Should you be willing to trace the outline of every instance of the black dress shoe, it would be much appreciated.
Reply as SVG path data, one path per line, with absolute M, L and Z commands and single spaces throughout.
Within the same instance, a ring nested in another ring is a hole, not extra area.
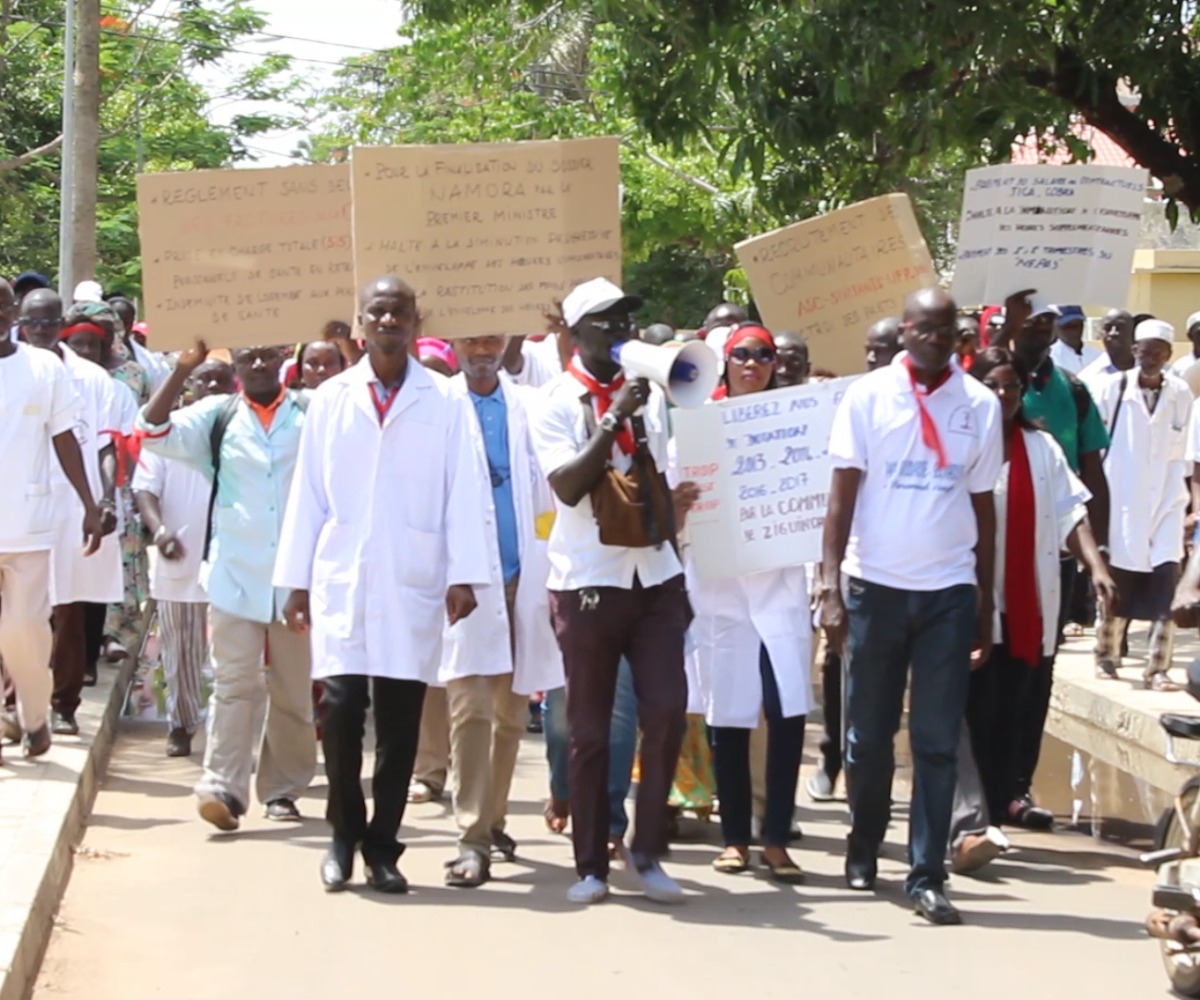
M 367 884 L 378 892 L 393 894 L 402 894 L 407 893 L 409 888 L 407 880 L 392 861 L 367 862 Z
M 877 858 L 875 850 L 868 850 L 849 839 L 845 864 L 845 878 L 850 889 L 857 891 L 869 891 L 874 888 L 877 875 Z
M 961 915 L 940 889 L 924 889 L 913 896 L 914 909 L 920 915 L 933 924 L 938 925 L 956 925 L 962 923 Z
M 321 873 L 322 882 L 327 892 L 338 892 L 344 890 L 352 874 L 354 853 L 353 848 L 333 842 L 328 850 L 322 862 Z

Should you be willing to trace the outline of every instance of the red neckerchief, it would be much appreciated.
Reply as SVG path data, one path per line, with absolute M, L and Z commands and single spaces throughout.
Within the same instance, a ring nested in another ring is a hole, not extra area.
M 616 392 L 624 385 L 625 379 L 623 373 L 607 385 L 600 383 L 583 365 L 577 354 L 572 357 L 568 367 L 569 372 L 586 388 L 592 397 L 597 420 L 609 410 Z M 633 434 L 626 421 L 622 421 L 616 434 L 616 443 L 624 454 L 633 455 L 636 446 Z
M 906 356 L 903 363 L 908 372 L 918 408 L 923 443 L 937 454 L 937 468 L 942 469 L 948 465 L 947 454 L 938 429 L 927 407 L 925 397 L 941 386 L 950 378 L 951 372 L 950 364 L 938 377 L 932 385 L 926 388 L 917 381 L 911 359 Z
M 1004 593 L 1007 642 L 1011 656 L 1036 668 L 1041 661 L 1043 630 L 1036 571 L 1036 516 L 1034 486 L 1023 430 L 1017 426 L 1011 436 L 1006 520 Z
M 390 392 L 384 400 L 380 399 L 376 389 L 375 382 L 371 381 L 368 385 L 372 401 L 378 417 L 381 428 L 387 416 L 400 391 L 401 386 L 398 386 Z

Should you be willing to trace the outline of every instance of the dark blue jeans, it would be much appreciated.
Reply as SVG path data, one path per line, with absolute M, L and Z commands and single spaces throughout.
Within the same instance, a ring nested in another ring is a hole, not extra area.
M 622 657 L 618 671 L 610 733 L 609 800 L 609 832 L 611 837 L 624 838 L 629 825 L 626 803 L 632 782 L 632 772 L 637 746 L 637 703 L 631 668 L 627 659 Z M 550 774 L 550 795 L 565 802 L 571 800 L 568 770 L 569 752 L 565 688 L 560 688 L 546 693 L 544 728 L 546 753 Z
M 953 806 L 959 731 L 966 707 L 970 672 L 970 654 L 976 630 L 976 587 L 967 584 L 929 592 L 905 591 L 852 579 L 847 584 L 846 604 L 849 621 L 847 776 L 852 827 L 850 837 L 857 852 L 877 852 L 890 822 L 895 736 L 900 726 L 906 683 L 911 665 L 909 733 L 913 764 L 913 789 L 910 809 L 908 894 L 942 886 L 946 878 L 944 859 Z
M 766 647 L 760 647 L 759 667 L 762 681 L 763 705 L 767 721 L 766 804 L 761 839 L 765 846 L 786 847 L 790 836 L 800 765 L 803 751 L 806 716 L 783 717 L 777 685 Z M 750 729 L 714 726 L 711 731 L 714 755 L 714 766 L 721 807 L 721 827 L 726 846 L 748 847 L 751 841 L 752 794 L 750 772 Z

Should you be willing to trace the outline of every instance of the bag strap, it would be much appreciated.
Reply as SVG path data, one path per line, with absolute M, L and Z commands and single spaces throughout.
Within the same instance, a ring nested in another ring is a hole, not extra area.
M 648 438 L 643 418 L 635 414 L 630 420 L 635 442 L 635 448 L 633 459 L 638 471 L 639 491 L 639 498 L 642 503 L 647 537 L 653 545 L 658 546 L 663 542 L 662 529 L 659 524 L 651 491 L 657 485 L 651 481 L 655 478 L 650 469 L 653 464 L 649 451 Z
M 1123 403 L 1125 393 L 1127 388 L 1128 376 L 1128 372 L 1122 372 L 1120 383 L 1120 392 L 1118 396 L 1117 403 L 1108 430 L 1108 434 L 1109 442 L 1100 461 L 1106 460 L 1108 454 L 1111 449 L 1113 437 Z
M 203 559 L 208 560 L 214 529 L 213 524 L 221 460 L 221 446 L 228 427 L 236 413 L 241 397 L 237 394 L 232 394 L 227 398 L 218 411 L 210 432 L 211 463 L 213 472 L 208 508 Z

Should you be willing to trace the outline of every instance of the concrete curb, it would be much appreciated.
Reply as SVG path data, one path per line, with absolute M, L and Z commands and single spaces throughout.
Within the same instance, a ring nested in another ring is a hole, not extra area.
M 1183 692 L 1148 692 L 1140 689 L 1141 663 L 1130 663 L 1118 681 L 1095 679 L 1089 638 L 1069 641 L 1059 652 L 1046 732 L 1120 771 L 1133 775 L 1174 796 L 1185 778 L 1200 771 L 1200 741 L 1175 740 L 1177 757 L 1196 766 L 1171 765 L 1166 758 L 1166 736 L 1159 722 L 1160 715 L 1167 712 L 1200 716 L 1200 704 Z M 1185 652 L 1181 649 L 1176 662 L 1180 662 Z
M 110 756 L 122 707 L 137 662 L 131 656 L 117 669 L 101 666 L 97 686 L 86 690 L 77 717 L 82 732 L 78 739 L 62 738 L 44 758 L 35 762 L 22 762 L 18 749 L 8 748 L 0 794 L 0 1000 L 27 1000 L 54 924 L 54 918 L 71 873 L 75 848 L 81 837 Z

